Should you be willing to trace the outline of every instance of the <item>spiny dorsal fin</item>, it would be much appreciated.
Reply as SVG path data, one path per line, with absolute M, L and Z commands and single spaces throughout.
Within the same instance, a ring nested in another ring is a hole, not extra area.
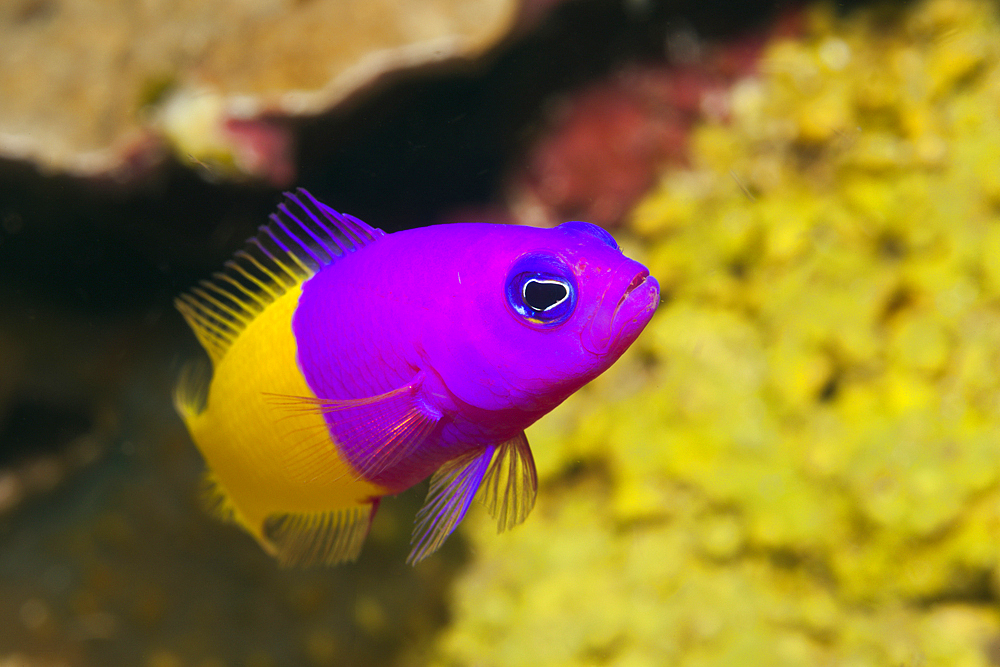
M 175 304 L 193 330 L 215 365 L 249 322 L 290 288 L 300 284 L 340 257 L 367 245 L 385 234 L 354 217 L 340 213 L 320 202 L 304 189 L 300 188 L 294 193 L 286 192 L 284 201 L 270 217 L 270 223 L 259 228 L 259 233 L 218 272 L 195 288 L 175 299 Z

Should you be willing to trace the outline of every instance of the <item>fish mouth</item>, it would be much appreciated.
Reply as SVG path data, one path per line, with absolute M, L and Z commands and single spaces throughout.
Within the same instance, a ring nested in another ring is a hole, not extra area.
M 651 318 L 660 302 L 658 283 L 644 266 L 627 259 L 615 272 L 602 298 L 597 312 L 584 336 L 585 348 L 596 354 L 618 356 L 634 342 Z M 610 299 L 618 295 L 613 309 L 608 307 Z
M 613 319 L 616 319 L 619 312 L 625 302 L 635 290 L 644 285 L 650 276 L 648 270 L 644 268 L 636 274 L 626 288 L 625 292 L 619 299 L 614 310 L 614 314 Z

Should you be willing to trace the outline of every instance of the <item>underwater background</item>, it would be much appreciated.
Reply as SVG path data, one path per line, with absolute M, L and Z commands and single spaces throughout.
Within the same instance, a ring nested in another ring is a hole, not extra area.
M 986 0 L 928 0 L 892 3 L 474 2 L 108 2 L 16 0 L 0 7 L 0 454 L 0 667 L 243 667 L 353 665 L 867 666 L 1000 666 L 1000 5 Z M 171 299 L 217 269 L 266 219 L 285 188 L 302 185 L 330 204 L 387 231 L 460 219 L 551 224 L 578 218 L 604 225 L 661 283 L 664 300 L 645 333 L 619 363 L 528 431 L 541 479 L 536 508 L 524 524 L 503 535 L 477 506 L 441 551 L 414 568 L 405 564 L 412 519 L 426 486 L 384 501 L 358 563 L 326 569 L 282 570 L 236 527 L 211 520 L 199 501 L 202 462 L 170 402 L 180 365 L 201 353 Z

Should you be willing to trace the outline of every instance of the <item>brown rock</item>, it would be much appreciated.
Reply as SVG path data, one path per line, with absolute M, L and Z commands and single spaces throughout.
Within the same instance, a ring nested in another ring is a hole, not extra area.
M 288 164 L 269 166 L 260 151 L 289 162 L 291 141 L 283 127 L 264 120 L 258 129 L 245 124 L 262 118 L 314 114 L 329 108 L 387 72 L 450 59 L 476 57 L 510 30 L 516 18 L 517 0 L 10 0 L 0 7 L 0 157 L 35 162 L 41 169 L 84 175 L 108 175 L 129 181 L 161 160 L 165 143 L 192 162 L 218 168 L 223 175 L 243 174 L 275 181 L 289 181 Z

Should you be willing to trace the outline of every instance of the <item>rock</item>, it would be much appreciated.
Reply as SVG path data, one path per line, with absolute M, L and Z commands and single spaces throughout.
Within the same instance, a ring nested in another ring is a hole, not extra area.
M 151 0 L 139 3 L 128 0 L 12 0 L 0 8 L 0 157 L 33 162 L 43 171 L 133 181 L 161 163 L 170 147 L 185 161 L 206 167 L 213 176 L 248 176 L 284 186 L 295 176 L 292 160 L 293 135 L 277 118 L 315 114 L 329 109 L 388 72 L 455 59 L 475 58 L 509 32 L 517 17 L 518 0 L 403 0 L 396 2 L 356 0 Z

